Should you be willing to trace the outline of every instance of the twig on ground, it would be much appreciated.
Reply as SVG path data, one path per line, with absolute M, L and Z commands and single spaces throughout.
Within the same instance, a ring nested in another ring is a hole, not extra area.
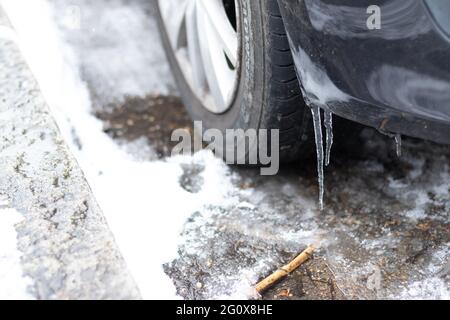
M 332 269 L 328 263 L 325 263 L 326 266 L 333 276 L 334 280 L 334 284 L 337 289 L 341 292 L 344 297 L 347 297 L 348 295 L 339 285 L 337 279 L 335 271 Z
M 312 255 L 315 250 L 315 246 L 311 245 L 293 260 L 286 265 L 282 267 L 265 279 L 258 283 L 255 287 L 256 291 L 261 295 L 268 289 L 276 283 L 294 271 L 309 259 Z

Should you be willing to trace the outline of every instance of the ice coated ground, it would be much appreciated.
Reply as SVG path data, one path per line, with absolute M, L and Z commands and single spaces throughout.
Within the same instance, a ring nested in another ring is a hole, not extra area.
M 344 130 L 346 123 L 335 129 L 336 140 L 331 165 L 326 171 L 325 211 L 317 210 L 317 180 L 315 159 L 284 167 L 277 177 L 261 177 L 258 170 L 228 167 L 208 153 L 202 152 L 192 157 L 169 158 L 170 132 L 176 128 L 190 128 L 191 124 L 180 103 L 161 47 L 155 20 L 153 2 L 146 0 L 73 0 L 69 6 L 65 0 L 1 0 L 20 38 L 21 48 L 65 137 L 84 172 L 121 250 L 130 271 L 144 298 L 252 298 L 251 285 L 291 259 L 310 243 L 320 243 L 320 247 L 311 260 L 265 295 L 265 299 L 339 299 L 394 298 L 450 299 L 450 148 L 412 139 L 404 140 L 403 158 L 396 158 L 394 142 L 372 130 Z M 20 214 L 0 199 L 0 241 L 14 239 L 14 223 L 20 220 Z M 4 248 L 15 268 L 20 268 L 20 254 L 9 246 Z M 33 279 L 25 278 L 19 287 L 33 287 Z M 0 297 L 5 294 L 0 284 Z

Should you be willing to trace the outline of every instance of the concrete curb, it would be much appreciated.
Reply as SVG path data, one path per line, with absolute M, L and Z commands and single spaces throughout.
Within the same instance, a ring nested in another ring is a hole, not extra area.
M 28 289 L 32 295 L 38 299 L 137 299 L 141 296 L 129 272 L 101 211 L 82 172 L 63 139 L 35 80 L 14 41 L 0 37 L 0 194 L 7 196 L 11 205 L 24 216 L 24 220 L 16 226 L 19 249 L 23 252 L 22 263 L 24 273 L 32 279 L 35 284 Z M 7 23 L 0 10 L 0 25 Z

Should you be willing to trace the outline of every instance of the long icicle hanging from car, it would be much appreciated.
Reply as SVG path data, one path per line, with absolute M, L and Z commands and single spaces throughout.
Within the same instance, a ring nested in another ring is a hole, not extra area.
M 312 105 L 310 108 L 312 113 L 315 136 L 317 159 L 318 182 L 319 186 L 319 209 L 324 210 L 324 156 L 323 137 L 322 126 L 321 111 L 319 107 Z

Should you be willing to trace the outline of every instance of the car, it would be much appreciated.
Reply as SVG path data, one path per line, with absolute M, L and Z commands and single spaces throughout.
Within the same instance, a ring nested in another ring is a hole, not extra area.
M 193 119 L 202 121 L 204 128 L 233 129 L 280 129 L 280 156 L 285 162 L 295 159 L 305 152 L 305 144 L 314 137 L 321 140 L 321 109 L 325 114 L 327 129 L 331 128 L 332 114 L 369 126 L 398 139 L 403 135 L 432 140 L 441 143 L 450 143 L 450 18 L 450 1 L 443 0 L 242 0 L 158 0 L 158 18 L 165 49 L 184 102 Z M 315 123 L 316 135 L 310 131 L 312 119 Z

